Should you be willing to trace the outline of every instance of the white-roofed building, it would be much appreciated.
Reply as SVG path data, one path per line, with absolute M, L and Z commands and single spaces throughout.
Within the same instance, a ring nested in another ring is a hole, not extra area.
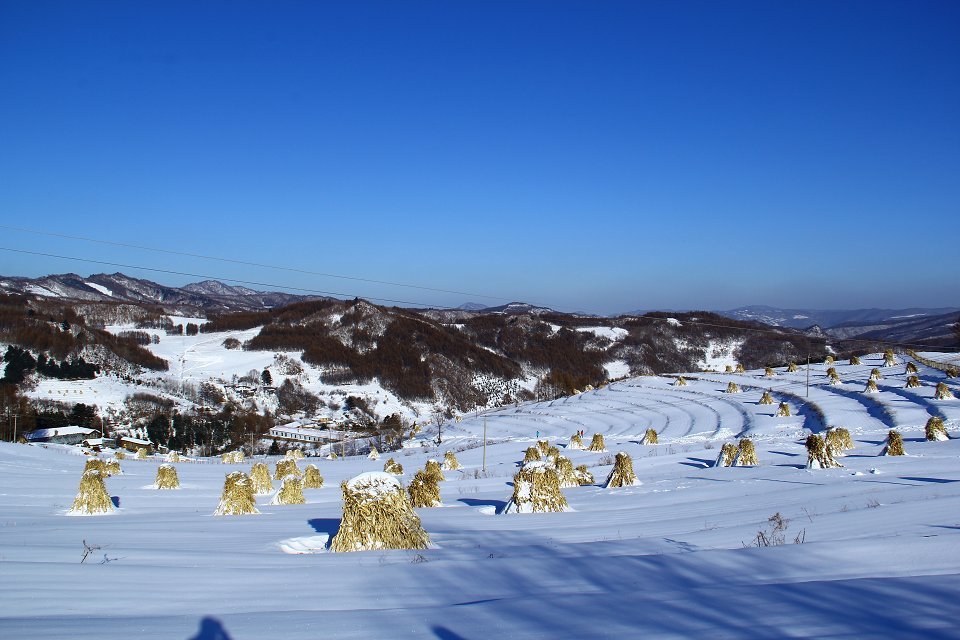
M 80 444 L 87 439 L 100 437 L 100 432 L 94 429 L 72 425 L 63 427 L 39 429 L 29 432 L 24 436 L 27 441 L 33 443 L 52 443 L 73 445 Z
M 302 443 L 323 444 L 337 440 L 329 430 L 318 428 L 318 425 L 295 421 L 280 426 L 274 427 L 269 430 L 269 437 L 280 440 Z

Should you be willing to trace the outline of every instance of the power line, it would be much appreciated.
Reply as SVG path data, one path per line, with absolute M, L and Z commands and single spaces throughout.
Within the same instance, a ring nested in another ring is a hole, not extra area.
M 360 297 L 367 299 L 422 308 L 456 310 L 456 307 L 374 296 L 359 296 L 353 293 L 335 292 L 309 288 L 253 281 L 121 263 L 6 247 L 0 247 L 0 250 L 23 254 L 62 259 L 115 267 L 235 283 L 239 284 L 350 299 Z M 746 327 L 706 322 L 698 320 L 684 320 L 681 324 L 691 324 L 696 326 L 728 329 L 787 337 L 795 336 L 811 340 L 820 338 L 817 336 L 810 336 L 797 330 L 793 333 L 777 328 Z M 825 343 L 829 340 L 839 343 L 873 345 L 886 345 L 913 349 L 934 347 L 935 345 L 915 343 L 904 343 L 878 339 L 839 338 L 828 335 L 821 338 Z M 648 321 L 671 323 L 674 318 L 644 315 L 642 316 L 626 316 Z M 958 351 L 954 348 L 935 347 L 941 351 Z M 160 249 L 156 251 L 178 254 L 178 252 Z M 299 271 L 282 267 L 270 267 L 284 270 Z M 0 228 L 16 228 L 1 224 Z M 110 242 L 91 240 L 108 244 L 119 244 Z M 743 322 L 732 318 L 731 322 Z M 368 282 L 383 282 L 369 279 Z M 435 291 L 445 291 L 440 289 L 429 289 Z M 120 245 L 130 247 L 137 245 Z M 223 261 L 232 262 L 228 258 Z
M 236 283 L 246 285 L 301 292 L 317 295 L 330 296 L 338 296 L 346 299 L 360 297 L 353 294 L 327 291 L 315 289 L 231 278 L 164 269 L 70 256 L 5 247 L 0 247 L 0 250 L 23 254 L 62 259 L 122 268 L 148 271 L 160 273 Z M 414 306 L 431 308 L 454 309 L 454 307 L 439 305 L 432 305 L 427 303 L 371 296 L 366 296 L 367 299 Z
M 0 224 L 0 228 L 20 232 L 100 244 L 104 245 L 148 251 L 179 256 L 197 258 L 239 265 L 256 267 L 309 275 L 414 289 L 433 292 L 453 294 L 476 298 L 483 298 L 497 300 L 506 300 L 498 296 L 453 290 L 403 283 L 315 271 L 303 269 L 201 254 L 100 239 L 59 233 L 28 228 Z

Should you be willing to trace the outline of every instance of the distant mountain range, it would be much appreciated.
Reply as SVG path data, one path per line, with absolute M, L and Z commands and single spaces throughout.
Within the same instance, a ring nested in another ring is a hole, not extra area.
M 133 278 L 121 273 L 107 274 L 95 274 L 85 278 L 77 274 L 70 273 L 45 276 L 38 278 L 0 277 L 0 291 L 11 293 L 32 294 L 40 297 L 95 302 L 121 302 L 158 305 L 175 308 L 188 307 L 214 312 L 256 310 L 272 308 L 307 299 L 303 296 L 277 292 L 260 292 L 243 287 L 230 286 L 216 280 L 208 280 L 179 287 L 166 286 L 148 280 Z
M 172 287 L 118 273 L 110 274 L 95 274 L 88 277 L 67 273 L 36 278 L 0 277 L 0 291 L 67 300 L 157 305 L 170 309 L 195 309 L 214 313 L 271 309 L 306 300 L 329 299 L 317 296 L 305 296 L 279 292 L 263 292 L 240 286 L 231 286 L 215 280 L 207 280 L 178 287 Z M 806 331 L 812 335 L 826 335 L 842 339 L 854 338 L 905 343 L 920 342 L 933 345 L 949 346 L 955 343 L 950 327 L 960 316 L 960 307 L 885 309 L 824 310 L 802 308 L 788 309 L 759 305 L 715 312 L 735 320 L 757 322 L 773 326 Z M 471 314 L 538 315 L 558 312 L 546 307 L 520 302 L 512 302 L 504 305 L 488 306 L 476 303 L 466 303 L 454 310 L 439 313 Z M 636 311 L 623 315 L 640 316 L 645 312 Z M 563 314 L 581 316 L 586 314 Z
M 826 329 L 843 326 L 884 325 L 899 324 L 929 317 L 960 313 L 960 307 L 927 308 L 831 310 L 807 309 L 784 309 L 760 305 L 737 308 L 729 311 L 718 311 L 721 315 L 740 320 L 752 320 L 775 326 L 803 329 L 816 325 Z
M 753 321 L 775 326 L 806 330 L 811 328 L 836 338 L 847 339 L 851 338 L 904 343 L 920 342 L 945 346 L 952 345 L 955 341 L 950 326 L 960 318 L 960 307 L 886 309 L 829 310 L 805 309 L 784 309 L 758 305 L 717 312 L 724 316 L 743 321 Z

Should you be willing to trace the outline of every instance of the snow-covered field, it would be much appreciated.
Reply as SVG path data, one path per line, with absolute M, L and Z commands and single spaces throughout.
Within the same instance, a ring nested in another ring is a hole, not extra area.
M 633 378 L 562 400 L 472 415 L 446 430 L 442 448 L 412 447 L 394 455 L 406 470 L 405 483 L 426 460 L 456 449 L 463 471 L 448 471 L 440 492 L 445 506 L 418 510 L 434 547 L 423 551 L 325 552 L 323 543 L 337 531 L 341 515 L 340 481 L 384 465 L 365 457 L 315 461 L 326 481 L 324 489 L 306 491 L 307 505 L 271 506 L 269 495 L 258 499 L 261 515 L 213 517 L 226 473 L 251 464 L 177 463 L 182 489 L 174 491 L 151 490 L 159 461 L 123 460 L 124 474 L 106 481 L 120 508 L 108 517 L 67 517 L 85 459 L 60 448 L 0 444 L 0 636 L 8 638 L 438 638 L 841 637 L 960 638 L 960 441 L 925 442 L 922 428 L 930 415 L 943 417 L 952 436 L 960 430 L 960 400 L 935 400 L 932 388 L 945 374 L 920 366 L 921 388 L 905 389 L 904 363 L 883 369 L 878 394 L 863 394 L 869 371 L 883 360 L 875 354 L 858 365 L 835 364 L 843 383 L 827 385 L 825 364 L 811 367 L 809 397 L 804 368 L 795 373 L 691 374 L 682 388 L 666 377 Z M 613 491 L 594 486 L 564 489 L 572 512 L 499 515 L 523 452 L 538 436 L 561 446 L 579 429 L 604 434 L 609 454 L 564 450 L 575 464 L 587 464 L 600 484 L 618 451 L 629 452 L 642 485 Z M 839 469 L 806 471 L 803 437 L 826 426 L 849 427 L 856 444 Z M 744 436 L 754 438 L 761 465 L 747 468 L 713 468 L 721 443 Z M 786 545 L 756 549 L 750 543 L 777 511 L 789 520 Z M 903 432 L 907 457 L 878 457 L 889 428 Z M 757 404 L 764 389 L 791 406 L 792 418 L 774 418 L 776 406 Z M 660 445 L 638 444 L 648 426 L 660 432 Z M 84 542 L 101 547 L 82 564 Z M 482 471 L 484 423 L 487 430 L 486 471 Z M 724 393 L 730 380 L 740 385 L 742 394 Z M 959 397 L 960 383 L 946 380 Z

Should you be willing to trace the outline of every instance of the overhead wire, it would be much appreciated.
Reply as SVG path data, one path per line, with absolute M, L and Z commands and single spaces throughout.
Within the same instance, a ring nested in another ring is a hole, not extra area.
M 249 280 L 137 265 L 0 246 L 0 250 L 10 252 L 82 262 L 92 264 L 226 282 L 250 286 L 264 287 L 313 295 L 336 297 L 348 299 L 358 298 L 429 309 L 456 310 L 460 308 L 447 305 L 376 296 L 372 296 Z M 489 297 L 505 301 L 505 297 L 488 296 L 435 288 L 347 276 L 339 276 L 286 267 L 249 262 L 170 250 L 62 234 L 0 224 L 0 228 L 129 248 L 145 249 L 158 252 L 206 259 L 315 275 L 328 275 L 356 281 L 414 288 L 430 291 Z M 704 327 L 723 329 L 735 328 L 742 331 L 781 336 L 802 336 L 809 340 L 822 340 L 842 344 L 885 345 L 912 349 L 933 347 L 928 344 L 899 342 L 881 339 L 842 338 L 828 335 L 812 336 L 800 330 L 784 328 L 745 327 L 685 319 L 683 323 Z M 646 315 L 632 316 L 645 321 L 671 323 L 672 318 Z M 958 349 L 946 347 L 936 347 L 941 351 L 958 351 Z M 747 321 L 731 319 L 731 321 L 743 323 Z M 247 295 L 251 296 L 264 295 L 261 293 Z M 531 305 L 548 308 L 544 305 Z
M 0 246 L 0 250 L 24 254 L 83 262 L 93 264 L 175 275 L 240 284 L 250 286 L 259 286 L 288 291 L 297 291 L 314 295 L 331 296 L 337 296 L 348 299 L 360 297 L 349 293 L 328 291 L 310 288 L 262 282 L 226 277 L 201 274 L 189 272 L 136 265 L 42 252 Z M 363 296 L 367 299 L 430 308 L 454 309 L 454 307 L 435 305 L 428 303 L 373 296 Z M 263 294 L 244 294 L 250 296 Z
M 5 247 L 0 247 L 2 251 L 69 260 L 115 267 L 229 282 L 251 286 L 257 286 L 320 295 L 350 298 L 359 297 L 352 294 L 279 284 L 239 279 L 123 263 Z M 801 332 L 791 333 L 780 328 L 772 328 L 734 326 L 697 320 L 684 320 L 683 323 L 697 326 L 724 329 L 736 329 L 742 331 L 774 335 L 784 338 L 799 337 L 828 340 L 832 338 L 836 342 L 928 348 L 932 346 L 910 343 L 899 343 L 886 340 L 864 340 L 852 338 L 837 338 L 833 336 L 808 336 Z M 803 381 L 778 381 L 766 380 L 772 384 L 765 384 L 760 380 L 756 380 L 749 386 L 766 387 L 774 393 L 784 392 L 793 395 L 790 390 L 806 388 L 807 384 Z M 383 301 L 398 304 L 414 305 L 421 308 L 456 309 L 452 307 L 421 302 L 372 296 L 365 296 L 366 299 Z M 673 323 L 674 318 L 643 315 L 636 317 L 645 321 Z M 665 403 L 671 406 L 694 405 L 703 403 L 691 399 Z M 384 281 L 357 279 L 363 281 L 390 284 Z M 445 291 L 426 287 L 414 287 L 435 291 Z M 253 266 L 262 266 L 255 263 L 243 263 Z M 299 270 L 280 267 L 280 269 L 294 271 Z M 0 228 L 10 228 L 1 224 Z M 136 245 L 121 245 L 133 247 Z M 694 373 L 691 377 L 697 377 Z
M 16 226 L 0 224 L 1 229 L 72 240 L 76 240 L 105 245 L 201 259 L 239 265 L 270 269 L 295 273 L 361 282 L 407 288 L 433 292 L 453 294 L 476 298 L 481 298 L 497 300 L 504 300 L 504 298 L 487 294 L 460 291 L 406 283 L 315 271 L 300 268 L 276 265 L 190 252 L 181 251 L 123 242 L 114 241 L 60 233 Z

